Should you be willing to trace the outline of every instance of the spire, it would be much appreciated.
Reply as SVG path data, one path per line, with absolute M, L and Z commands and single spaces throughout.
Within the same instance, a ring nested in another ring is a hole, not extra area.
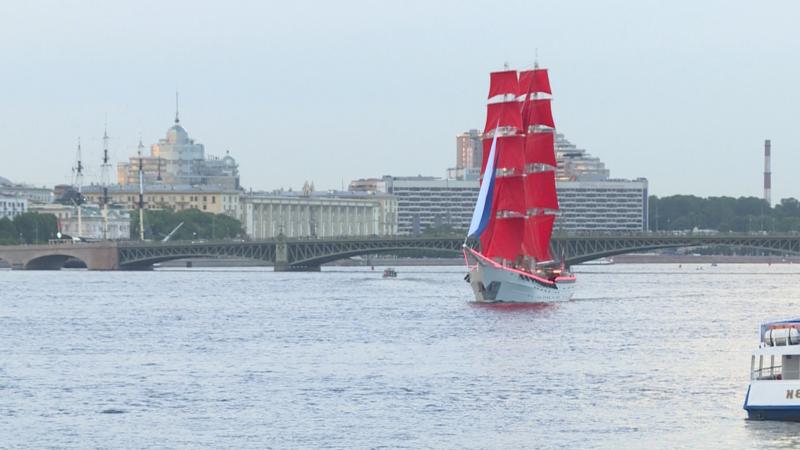
M 175 122 L 177 124 L 180 122 L 179 117 L 179 95 L 177 89 L 176 92 L 175 99 L 176 103 Z
M 107 118 L 104 125 L 103 146 L 103 163 L 106 164 L 108 163 L 108 142 L 110 138 L 109 137 L 107 133 Z
M 141 157 L 143 152 L 144 147 L 141 136 L 140 137 L 139 142 L 137 148 L 137 152 L 139 157 Z
M 535 48 L 534 66 L 535 69 L 537 69 L 539 68 L 538 57 L 538 48 Z

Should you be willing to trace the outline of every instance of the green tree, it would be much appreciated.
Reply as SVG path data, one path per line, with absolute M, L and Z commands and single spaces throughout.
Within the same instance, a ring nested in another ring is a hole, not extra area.
M 179 211 L 167 210 L 145 210 L 144 221 L 145 237 L 149 239 L 162 239 L 166 236 L 179 224 L 183 222 L 183 226 L 170 238 L 174 240 L 195 240 L 199 239 L 210 240 L 237 238 L 243 236 L 243 230 L 240 221 L 227 215 L 204 212 L 196 209 L 188 209 Z M 139 228 L 138 211 L 131 211 L 131 233 L 134 238 L 139 235 Z
M 0 218 L 0 245 L 13 245 L 19 243 L 18 238 L 18 234 L 15 227 L 13 221 L 6 217 L 2 217 L 4 218 Z
M 58 230 L 57 225 L 57 218 L 53 214 L 24 213 L 13 218 L 13 223 L 17 236 L 22 243 L 29 244 L 38 244 L 47 243 L 48 240 L 54 238 Z

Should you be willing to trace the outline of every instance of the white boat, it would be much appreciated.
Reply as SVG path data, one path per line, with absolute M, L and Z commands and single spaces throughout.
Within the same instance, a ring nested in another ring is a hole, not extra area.
M 597 259 L 588 261 L 581 263 L 581 265 L 611 265 L 615 264 L 613 258 L 602 257 Z
M 480 251 L 464 245 L 464 254 L 469 274 L 464 278 L 471 284 L 477 302 L 545 303 L 565 301 L 571 298 L 576 278 L 551 256 L 550 246 L 553 224 L 559 209 L 555 185 L 554 123 L 550 107 L 551 92 L 547 70 L 536 66 L 530 70 L 506 70 L 491 73 L 486 125 L 484 130 L 481 186 L 467 237 L 480 240 Z
M 750 419 L 759 420 L 771 420 L 800 421 L 800 318 L 783 321 L 765 323 L 760 328 L 760 345 L 751 355 L 750 381 L 744 402 L 744 407 Z

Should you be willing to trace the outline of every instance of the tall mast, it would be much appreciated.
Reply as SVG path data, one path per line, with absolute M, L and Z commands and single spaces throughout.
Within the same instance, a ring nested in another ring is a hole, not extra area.
M 138 147 L 139 165 L 138 171 L 139 179 L 139 224 L 140 240 L 144 241 L 144 225 L 143 212 L 144 206 L 143 183 L 143 160 L 142 153 L 143 147 L 141 136 Z
M 78 193 L 77 208 L 78 225 L 77 234 L 79 238 L 82 234 L 82 208 L 83 198 L 82 193 L 83 173 L 83 169 L 81 151 L 80 136 L 78 142 L 76 158 L 76 165 L 74 169 L 75 175 L 75 181 Z
M 102 237 L 104 240 L 108 239 L 109 220 L 108 215 L 108 209 L 109 201 L 108 188 L 110 180 L 110 166 L 108 154 L 108 145 L 109 137 L 107 133 L 107 123 L 104 128 L 103 143 L 103 163 L 101 167 L 101 183 L 103 191 L 102 200 L 102 210 L 103 218 Z

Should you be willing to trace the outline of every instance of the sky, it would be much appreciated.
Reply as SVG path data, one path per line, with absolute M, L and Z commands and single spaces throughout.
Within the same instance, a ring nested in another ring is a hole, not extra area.
M 49 186 L 70 181 L 78 137 L 82 143 L 87 182 L 99 181 L 103 126 L 107 122 L 112 160 L 120 162 L 135 154 L 140 135 L 147 146 L 164 137 L 174 118 L 175 90 L 180 92 L 180 121 L 192 138 L 205 145 L 207 155 L 223 155 L 227 150 L 239 161 L 242 186 L 256 190 L 300 188 L 307 179 L 319 189 L 338 189 L 357 178 L 419 175 L 443 176 L 455 163 L 455 135 L 484 125 L 489 72 L 502 69 L 504 62 L 521 69 L 532 67 L 536 53 L 540 64 L 550 70 L 556 128 L 575 144 L 603 160 L 615 178 L 648 178 L 651 194 L 762 196 L 763 139 L 772 139 L 773 200 L 800 196 L 794 173 L 800 165 L 800 127 L 794 125 L 800 117 L 800 30 L 796 25 L 800 3 L 792 1 L 501 1 L 301 1 L 164 1 L 32 0 L 0 3 L 0 134 L 0 175 L 15 181 Z

